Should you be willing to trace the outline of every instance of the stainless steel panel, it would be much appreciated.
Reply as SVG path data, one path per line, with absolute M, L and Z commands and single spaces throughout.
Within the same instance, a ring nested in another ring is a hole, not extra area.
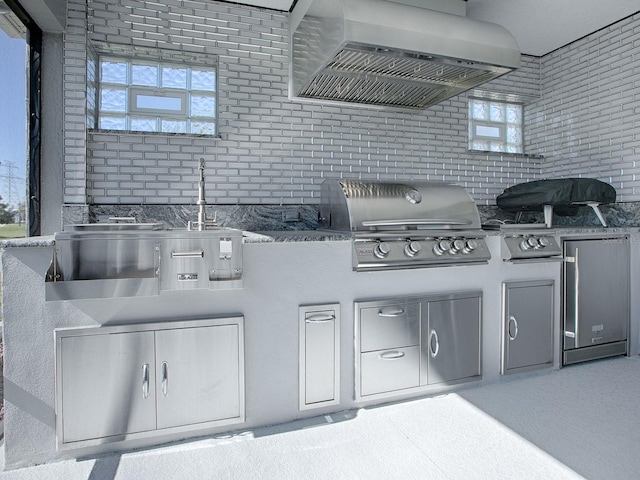
M 361 353 L 361 364 L 360 391 L 363 396 L 415 387 L 419 386 L 420 378 L 420 346 L 414 346 L 387 350 Z
M 195 424 L 240 416 L 239 334 L 237 325 L 221 325 L 197 328 L 163 330 L 155 332 L 156 352 L 156 388 L 158 429 Z
M 161 434 L 189 433 L 199 429 L 244 422 L 244 367 L 243 316 L 224 318 L 124 325 L 103 327 L 69 328 L 55 330 L 56 352 L 56 432 L 59 450 L 147 438 Z
M 234 229 L 220 228 L 211 230 L 197 231 L 162 230 L 125 228 L 121 229 L 105 229 L 98 228 L 56 233 L 54 254 L 51 266 L 45 277 L 47 285 L 47 300 L 83 298 L 105 298 L 113 296 L 157 295 L 160 290 L 177 290 L 203 288 L 216 289 L 242 288 L 242 231 Z
M 330 312 L 331 320 L 314 320 L 314 316 L 310 316 L 305 321 L 305 404 L 329 401 L 335 399 L 335 363 L 335 349 L 339 346 L 335 345 L 335 333 L 336 325 L 334 313 Z
M 104 335 L 91 335 L 57 338 L 59 357 L 57 369 L 59 395 L 57 407 L 59 434 L 63 443 L 75 442 L 106 437 L 123 436 L 127 434 L 152 430 L 156 428 L 155 402 L 155 391 L 151 387 L 155 383 L 154 360 L 154 332 L 133 332 Z M 145 365 L 148 377 L 143 379 Z
M 572 240 L 564 242 L 564 252 L 565 260 L 563 274 L 564 313 L 563 317 L 564 329 L 564 349 L 567 350 L 627 340 L 629 324 L 629 236 L 604 239 Z
M 615 342 L 567 350 L 563 352 L 563 365 L 568 365 L 581 362 L 586 361 L 627 354 L 628 350 L 628 341 L 622 341 L 620 342 Z
M 421 321 L 421 355 L 420 368 L 421 384 L 435 384 L 479 376 L 481 372 L 480 344 L 481 340 L 481 296 L 464 297 L 453 296 L 440 300 L 427 300 Z
M 106 279 L 153 278 L 156 276 L 158 239 L 141 235 L 120 235 L 116 232 L 112 233 L 106 232 L 101 234 L 71 234 L 64 237 L 58 236 L 56 242 L 60 272 L 64 281 Z
M 503 331 L 502 335 L 503 347 L 503 355 L 502 374 L 509 373 L 527 368 L 538 368 L 553 365 L 553 330 L 554 308 L 554 281 L 511 282 L 503 284 Z
M 359 313 L 360 327 L 360 348 L 362 352 L 418 345 L 420 340 L 419 328 L 420 316 L 420 304 L 414 301 L 410 302 L 399 299 L 391 301 L 360 302 L 356 303 L 356 308 Z
M 319 209 L 319 227 L 342 231 L 371 231 L 412 229 L 451 230 L 480 229 L 481 225 L 477 208 L 473 200 L 465 189 L 457 185 L 440 182 L 367 182 L 352 180 L 325 180 L 321 186 L 321 203 Z
M 330 304 L 328 305 L 299 306 L 299 409 L 304 410 L 340 404 L 340 304 Z
M 510 33 L 498 26 L 471 19 L 463 15 L 455 15 L 430 9 L 376 0 L 310 0 L 297 3 L 292 13 L 292 53 L 291 94 L 333 100 L 417 108 L 423 108 L 462 92 L 520 66 L 520 52 Z
M 179 290 L 201 288 L 210 288 L 210 281 L 229 282 L 242 278 L 242 235 L 227 235 L 223 232 L 213 235 L 208 231 L 185 232 L 182 236 L 168 238 L 162 242 L 162 249 L 160 273 L 160 290 Z

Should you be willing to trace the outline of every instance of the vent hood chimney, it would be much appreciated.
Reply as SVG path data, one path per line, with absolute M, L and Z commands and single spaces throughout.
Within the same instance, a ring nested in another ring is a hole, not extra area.
M 419 109 L 428 107 L 509 72 L 520 66 L 520 50 L 513 36 L 503 27 L 458 15 L 416 6 L 389 0 L 299 0 L 292 12 L 292 55 L 290 84 L 292 96 L 354 103 Z

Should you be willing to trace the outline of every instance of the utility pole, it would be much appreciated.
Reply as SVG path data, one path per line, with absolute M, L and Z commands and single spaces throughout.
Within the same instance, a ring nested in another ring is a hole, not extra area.
M 21 198 L 16 189 L 16 182 L 24 179 L 17 176 L 16 173 L 17 167 L 11 162 L 6 162 L 0 161 L 0 179 L 4 179 L 4 186 L 3 190 L 7 196 L 3 202 L 11 208 L 15 208 Z

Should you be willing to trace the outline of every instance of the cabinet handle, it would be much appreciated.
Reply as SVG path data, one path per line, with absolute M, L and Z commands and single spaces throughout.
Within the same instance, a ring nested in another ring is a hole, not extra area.
M 385 352 L 380 354 L 378 359 L 386 360 L 390 360 L 397 359 L 401 358 L 405 356 L 405 352 L 395 351 L 388 351 L 390 352 Z
M 379 310 L 378 315 L 381 317 L 397 317 L 403 315 L 404 315 L 405 311 L 400 307 L 384 307 Z
M 142 367 L 142 394 L 144 399 L 148 398 L 149 394 L 149 364 L 145 363 Z
M 434 358 L 438 355 L 439 351 L 439 341 L 437 333 L 433 328 L 430 332 L 429 341 L 429 350 L 432 358 Z M 435 340 L 435 348 L 433 348 L 434 342 Z
M 329 322 L 335 320 L 335 315 L 331 314 L 314 314 L 305 318 L 305 322 L 308 323 L 324 323 Z
M 574 288 L 574 330 L 572 331 L 565 330 L 564 335 L 569 338 L 574 338 L 574 346 L 579 347 L 578 333 L 579 329 L 579 283 L 580 279 L 579 266 L 579 248 L 576 246 L 574 258 L 573 256 L 571 262 L 575 264 L 575 281 L 573 286 Z
M 162 362 L 161 367 L 161 383 L 162 393 L 164 397 L 166 397 L 168 393 L 168 363 L 166 362 Z
M 515 340 L 518 334 L 518 325 L 517 320 L 512 314 L 510 317 L 509 315 L 508 331 L 508 335 L 510 340 Z M 512 337 L 511 333 L 511 324 L 513 324 L 515 328 L 515 331 Z

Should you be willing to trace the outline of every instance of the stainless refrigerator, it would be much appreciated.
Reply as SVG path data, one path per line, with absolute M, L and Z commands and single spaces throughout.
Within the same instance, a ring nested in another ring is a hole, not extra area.
M 629 236 L 613 236 L 607 237 L 572 239 L 564 239 L 563 244 L 564 257 L 562 282 L 563 287 L 563 365 L 612 356 L 628 354 L 628 338 L 630 314 L 629 286 L 630 280 L 630 259 Z

